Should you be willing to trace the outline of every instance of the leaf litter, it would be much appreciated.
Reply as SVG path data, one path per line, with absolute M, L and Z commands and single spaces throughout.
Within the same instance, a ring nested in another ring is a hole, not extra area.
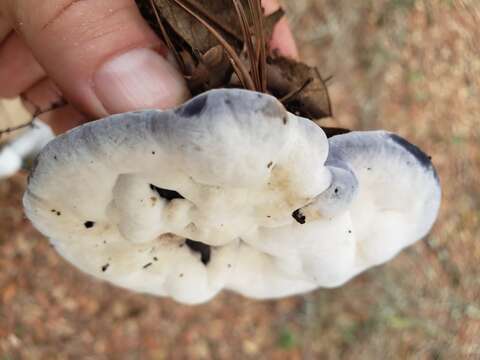
M 317 69 L 301 62 L 283 56 L 269 47 L 274 27 L 284 15 L 284 11 L 280 9 L 265 17 L 260 0 L 153 0 L 136 0 L 142 14 L 157 33 L 164 41 L 177 60 L 193 96 L 215 88 L 239 87 L 271 94 L 279 99 L 289 111 L 298 115 L 318 120 L 332 115 L 331 105 L 326 82 Z

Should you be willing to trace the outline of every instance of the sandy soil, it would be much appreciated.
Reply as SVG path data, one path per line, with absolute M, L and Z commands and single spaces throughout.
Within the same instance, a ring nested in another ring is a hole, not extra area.
M 94 281 L 66 264 L 24 218 L 19 201 L 27 179 L 24 174 L 0 183 L 0 359 L 345 359 L 480 359 L 480 122 L 479 45 L 480 3 L 476 0 L 299 0 L 286 3 L 304 57 L 310 64 L 316 64 L 325 76 L 333 76 L 330 87 L 335 117 L 326 123 L 358 129 L 382 128 L 397 132 L 420 146 L 432 156 L 442 182 L 444 194 L 440 217 L 428 238 L 405 251 L 389 264 L 371 270 L 338 289 L 317 291 L 308 295 L 277 301 L 256 302 L 226 292 L 205 306 L 187 307 L 169 301 L 131 293 Z

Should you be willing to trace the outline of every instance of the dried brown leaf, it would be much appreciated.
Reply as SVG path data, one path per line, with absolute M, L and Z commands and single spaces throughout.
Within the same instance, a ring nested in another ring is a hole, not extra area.
M 325 82 L 320 75 L 317 69 L 291 59 L 277 56 L 273 58 L 269 58 L 267 66 L 268 86 L 268 90 L 278 98 L 289 97 L 285 102 L 285 105 L 289 111 L 313 119 L 317 119 L 332 116 L 330 100 Z
M 171 27 L 192 49 L 196 49 L 202 53 L 219 44 L 218 40 L 201 24 L 172 0 L 154 0 L 159 12 L 165 19 Z M 230 1 L 216 0 L 205 0 L 201 1 L 184 0 L 183 3 L 190 6 L 193 4 L 197 14 L 201 15 L 203 19 L 207 21 L 231 44 L 238 50 L 242 47 L 241 40 L 241 33 L 239 25 L 236 25 L 238 21 L 234 8 Z M 216 18 L 216 22 L 211 20 Z M 208 17 L 204 16 L 208 13 Z
M 232 66 L 221 45 L 218 45 L 208 50 L 205 54 L 200 55 L 200 60 L 197 66 L 191 71 L 191 76 L 187 78 L 190 89 L 196 93 L 213 88 L 223 87 L 229 80 L 233 71 Z
M 190 15 L 184 11 L 172 0 L 154 0 L 158 11 L 163 18 L 182 40 L 186 42 L 192 49 L 196 49 L 202 53 L 219 43 L 211 33 Z M 241 27 L 235 8 L 231 0 L 182 0 L 182 2 L 192 8 L 210 24 L 238 51 L 243 47 L 243 39 Z M 275 24 L 284 14 L 282 10 L 278 10 L 264 18 L 263 23 L 267 39 L 270 39 Z M 150 0 L 137 0 L 137 4 L 144 15 L 153 27 L 159 30 L 155 25 L 154 17 L 150 8 Z M 248 0 L 240 0 L 246 10 L 248 8 Z M 247 15 L 251 21 L 251 14 L 247 11 Z M 159 31 L 159 35 L 163 35 Z
M 239 56 L 237 52 L 223 36 L 206 20 L 196 12 L 196 10 L 187 5 L 183 1 L 185 0 L 173 0 L 177 4 L 186 12 L 189 14 L 209 31 L 217 40 L 228 55 L 228 58 L 231 63 L 233 68 L 235 72 L 238 76 L 241 82 L 243 87 L 250 90 L 255 90 L 255 85 L 250 74 L 247 69 L 244 65 Z M 194 52 L 199 52 L 198 50 L 194 49 Z
M 318 119 L 331 116 L 330 100 L 324 80 L 316 69 L 299 62 L 275 55 L 265 64 L 266 52 L 265 47 L 271 37 L 275 24 L 284 14 L 282 9 L 266 17 L 261 14 L 262 10 L 259 0 L 136 0 L 143 14 L 160 35 L 170 39 L 182 63 L 182 69 L 193 95 L 217 87 L 242 87 L 270 93 L 283 101 L 286 107 L 290 111 L 309 118 Z M 161 18 L 163 30 L 154 24 L 152 10 L 147 8 L 153 1 Z M 231 76 L 233 69 L 236 73 Z

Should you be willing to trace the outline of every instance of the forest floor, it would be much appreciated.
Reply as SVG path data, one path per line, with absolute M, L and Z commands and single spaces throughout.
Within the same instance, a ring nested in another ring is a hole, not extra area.
M 172 301 L 131 293 L 91 279 L 67 264 L 32 227 L 22 213 L 21 200 L 27 177 L 22 174 L 0 183 L 0 360 L 17 359 L 391 359 L 480 359 L 480 134 L 480 5 L 477 0 L 297 0 L 285 3 L 304 59 L 312 65 L 317 65 L 324 76 L 333 76 L 329 84 L 335 118 L 324 123 L 364 130 L 381 128 L 396 132 L 418 145 L 432 156 L 443 187 L 443 200 L 439 218 L 428 237 L 405 251 L 388 264 L 370 270 L 338 289 L 317 291 L 310 294 L 277 301 L 255 301 L 225 292 L 207 304 L 191 307 L 176 304 Z

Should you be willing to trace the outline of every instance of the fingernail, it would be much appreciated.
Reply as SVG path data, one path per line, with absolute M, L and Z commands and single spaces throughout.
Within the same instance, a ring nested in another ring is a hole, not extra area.
M 183 76 L 161 55 L 150 49 L 143 48 L 132 50 L 110 60 L 101 67 L 94 76 L 95 91 L 98 98 L 109 113 L 116 113 L 149 108 L 167 109 L 179 105 L 190 96 Z

